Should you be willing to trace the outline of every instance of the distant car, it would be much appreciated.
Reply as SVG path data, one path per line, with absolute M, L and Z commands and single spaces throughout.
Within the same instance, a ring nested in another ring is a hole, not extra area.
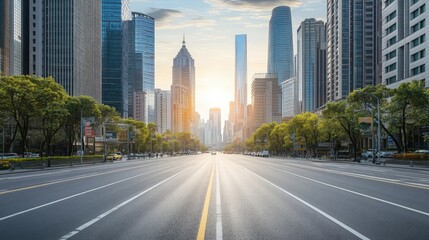
M 122 159 L 122 155 L 115 153 L 111 153 L 113 154 L 109 154 L 106 158 L 108 160 L 120 160 Z
M 262 151 L 261 156 L 263 157 L 267 157 L 268 159 L 269 155 L 269 152 L 267 150 L 263 150 L 265 151 Z
M 425 149 L 421 150 L 416 150 L 415 153 L 422 154 L 429 154 L 429 150 L 423 150 Z
M 376 154 L 377 157 L 380 156 L 380 158 L 386 158 L 393 157 L 391 156 L 395 153 L 394 152 L 386 151 L 381 151 L 380 154 Z
M 373 155 L 373 151 L 371 150 L 367 150 L 369 151 L 364 151 L 361 156 L 362 156 L 363 159 L 371 159 Z
M 0 159 L 16 158 L 20 157 L 15 153 L 0 153 Z
M 211 152 L 211 155 L 216 155 L 216 152 Z

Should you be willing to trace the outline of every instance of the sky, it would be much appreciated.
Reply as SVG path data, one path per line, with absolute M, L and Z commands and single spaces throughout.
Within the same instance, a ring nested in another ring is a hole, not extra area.
M 209 116 L 209 108 L 221 107 L 222 124 L 227 119 L 229 111 L 229 102 L 234 100 L 235 56 L 235 34 L 247 34 L 247 53 L 248 73 L 247 77 L 248 93 L 248 104 L 250 104 L 250 90 L 253 74 L 258 73 L 265 73 L 267 68 L 268 38 L 268 29 L 272 8 L 279 6 L 291 6 L 294 41 L 294 49 L 296 54 L 296 32 L 300 23 L 306 18 L 313 18 L 326 21 L 326 0 L 130 0 L 131 10 L 144 13 L 155 18 L 155 87 L 169 91 L 172 81 L 172 69 L 173 59 L 179 51 L 182 45 L 183 35 L 185 35 L 186 45 L 195 61 L 196 77 L 196 110 L 200 115 L 202 119 L 207 120 Z

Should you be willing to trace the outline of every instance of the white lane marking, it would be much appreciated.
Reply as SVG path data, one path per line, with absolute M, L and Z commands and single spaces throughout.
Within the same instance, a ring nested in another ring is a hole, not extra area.
M 216 164 L 216 239 L 219 240 L 223 240 L 222 220 L 221 201 L 220 189 L 219 172 L 219 165 L 220 164 Z M 218 159 L 216 159 L 217 163 L 218 163 Z
M 388 204 L 405 209 L 411 211 L 428 216 L 429 216 L 429 213 L 412 208 L 385 200 L 375 197 L 361 193 L 347 189 L 330 184 L 323 182 L 310 178 L 297 174 L 284 170 L 270 167 L 270 168 L 283 172 L 302 178 L 307 180 L 321 184 L 327 186 L 340 190 L 371 199 L 382 202 Z
M 302 199 L 291 193 L 282 188 L 268 180 L 264 178 L 250 170 L 244 167 L 240 166 L 246 170 L 259 178 L 264 181 L 293 198 L 310 208 L 325 217 L 333 222 L 351 233 L 360 239 L 367 240 L 369 240 L 369 238 L 360 233 L 347 225 L 321 210 Z
M 105 217 L 131 202 L 150 191 L 162 184 L 175 177 L 183 172 L 189 168 L 187 168 L 167 178 L 162 181 L 143 191 L 138 194 L 119 204 L 107 211 L 101 214 L 95 218 L 91 220 L 80 226 L 74 230 L 61 237 L 60 240 L 65 240 L 77 234 Z
M 23 214 L 32 211 L 51 205 L 79 196 L 98 190 L 117 184 L 126 181 L 148 174 L 165 169 L 165 168 L 161 169 L 160 169 L 144 173 L 131 177 L 120 180 L 95 188 L 82 192 L 66 197 L 47 203 L 28 209 L 19 212 L 0 218 L 0 222 L 1 221 Z

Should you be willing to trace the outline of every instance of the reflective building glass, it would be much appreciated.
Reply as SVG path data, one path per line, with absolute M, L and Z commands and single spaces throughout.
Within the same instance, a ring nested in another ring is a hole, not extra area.
M 128 79 L 128 58 L 127 21 L 131 19 L 131 13 L 129 7 L 129 0 L 102 0 L 102 79 L 102 95 L 104 104 L 115 107 L 118 112 L 120 112 L 122 117 L 128 117 Z

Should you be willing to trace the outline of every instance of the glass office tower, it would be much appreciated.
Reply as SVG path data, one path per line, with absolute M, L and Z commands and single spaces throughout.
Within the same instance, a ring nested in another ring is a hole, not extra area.
M 115 107 L 122 117 L 128 117 L 128 71 L 128 58 L 127 21 L 131 19 L 131 13 L 129 7 L 129 0 L 102 0 L 102 98 L 103 96 L 102 102 L 107 105 Z
M 325 52 L 320 47 L 325 45 L 326 40 L 325 35 L 325 26 L 323 21 L 317 21 L 313 18 L 303 20 L 297 31 L 297 68 L 298 92 L 298 98 L 300 106 L 300 112 L 311 112 L 317 108 L 317 95 L 323 91 L 318 91 L 319 82 L 324 82 L 324 78 L 325 66 L 317 64 L 322 58 L 317 57 Z M 318 52 L 322 50 L 324 52 Z
M 154 18 L 142 13 L 136 12 L 132 12 L 132 21 L 129 21 L 128 25 L 129 59 L 130 59 L 128 73 L 128 84 L 129 88 L 128 91 L 129 113 L 130 117 L 136 117 L 133 112 L 135 99 L 133 97 L 135 92 L 146 92 L 145 104 L 148 111 L 146 112 L 147 116 L 144 116 L 145 122 L 155 122 L 154 101 L 154 90 L 155 80 L 154 76 L 155 72 L 155 64 L 154 60 L 155 46 L 155 22 Z
M 269 25 L 269 38 L 268 61 L 268 73 L 277 74 L 278 78 L 278 84 L 284 81 L 293 77 L 294 75 L 294 59 L 292 27 L 291 12 L 290 8 L 286 6 L 281 6 L 273 9 L 272 14 Z
M 238 131 L 242 129 L 244 125 L 245 121 L 247 117 L 247 37 L 244 33 L 243 35 L 236 35 L 235 38 L 235 108 L 236 106 L 235 114 L 236 112 L 235 121 L 235 130 Z

